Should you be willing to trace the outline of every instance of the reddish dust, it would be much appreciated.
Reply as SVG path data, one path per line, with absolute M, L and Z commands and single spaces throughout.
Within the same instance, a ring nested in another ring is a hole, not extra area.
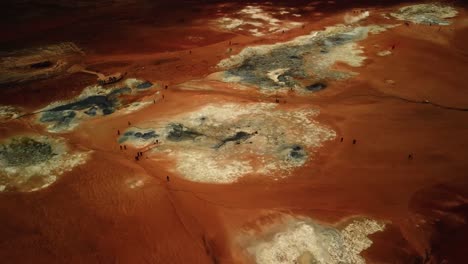
M 277 181 L 249 175 L 234 184 L 220 185 L 189 182 L 171 172 L 174 164 L 146 159 L 146 152 L 138 162 L 133 159 L 139 149 L 119 150 L 117 131 L 128 129 L 128 122 L 137 125 L 154 116 L 168 116 L 189 111 L 210 102 L 275 102 L 276 97 L 261 94 L 255 89 L 243 91 L 226 88 L 230 84 L 215 83 L 212 90 L 185 90 L 183 82 L 202 79 L 216 70 L 216 63 L 232 54 L 225 52 L 230 47 L 234 55 L 246 46 L 284 41 L 342 21 L 343 13 L 325 15 L 318 20 L 312 12 L 301 17 L 306 27 L 262 38 L 217 31 L 197 19 L 210 19 L 208 10 L 201 15 L 183 14 L 168 18 L 158 28 L 148 23 L 149 12 L 144 13 L 141 22 L 128 22 L 122 17 L 116 29 L 102 17 L 94 18 L 84 30 L 77 26 L 69 33 L 60 27 L 66 21 L 70 24 L 76 22 L 64 16 L 46 23 L 52 41 L 75 41 L 86 53 L 85 63 L 88 68 L 106 73 L 126 72 L 128 76 L 149 80 L 161 85 L 160 92 L 165 98 L 142 110 L 128 115 L 112 115 L 87 121 L 72 132 L 62 135 L 74 146 L 94 151 L 89 162 L 76 168 L 47 189 L 30 193 L 1 193 L 0 258 L 15 263 L 238 263 L 246 260 L 235 244 L 237 235 L 259 221 L 273 221 L 278 214 L 297 214 L 333 225 L 352 216 L 367 216 L 387 223 L 385 231 L 372 235 L 373 245 L 362 254 L 369 263 L 422 263 L 425 259 L 433 263 L 462 263 L 467 242 L 468 156 L 468 112 L 459 109 L 468 107 L 465 76 L 468 63 L 465 51 L 468 41 L 466 13 L 462 11 L 454 23 L 439 30 L 437 26 L 401 26 L 387 33 L 373 36 L 360 43 L 364 48 L 367 59 L 363 67 L 351 69 L 360 74 L 351 79 L 332 83 L 327 89 L 309 96 L 289 94 L 280 96 L 280 106 L 287 109 L 306 104 L 320 109 L 319 122 L 333 128 L 337 134 L 336 140 L 325 143 L 306 166 L 295 171 L 293 176 Z M 0 90 L 0 104 L 14 105 L 33 110 L 57 100 L 71 99 L 96 80 L 93 76 L 79 73 L 23 84 L 13 84 Z M 40 125 L 18 119 L 1 124 L 0 135 L 3 139 L 15 133 L 33 132 L 47 134 Z M 37 38 L 27 24 L 22 31 L 27 33 L 22 39 L 11 32 L 7 41 L 29 41 Z M 380 57 L 375 54 L 383 48 L 392 49 L 392 56 Z M 109 10 L 108 19 L 113 20 Z

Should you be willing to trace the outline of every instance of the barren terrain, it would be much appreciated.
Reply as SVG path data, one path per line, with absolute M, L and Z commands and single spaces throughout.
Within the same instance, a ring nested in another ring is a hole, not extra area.
M 2 17 L 0 49 L 0 258 L 11 263 L 424 263 L 464 263 L 468 239 L 468 95 L 465 76 L 468 71 L 468 19 L 466 6 L 460 3 L 400 3 L 393 1 L 377 5 L 373 2 L 317 1 L 241 3 L 218 1 L 171 3 L 167 2 L 125 1 L 72 4 L 65 1 L 19 1 L 8 9 L 22 15 Z M 98 84 L 97 77 L 122 76 L 105 84 Z

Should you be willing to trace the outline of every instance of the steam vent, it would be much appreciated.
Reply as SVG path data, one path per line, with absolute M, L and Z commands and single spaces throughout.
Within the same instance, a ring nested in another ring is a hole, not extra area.
M 3 2 L 0 18 L 0 170 L 0 259 L 9 264 L 51 263 L 66 264 L 118 263 L 123 264 L 366 264 L 381 263 L 426 264 L 465 264 L 468 245 L 468 54 L 468 6 L 466 1 L 377 1 L 313 0 L 277 1 L 194 0 L 72 1 L 25 0 Z

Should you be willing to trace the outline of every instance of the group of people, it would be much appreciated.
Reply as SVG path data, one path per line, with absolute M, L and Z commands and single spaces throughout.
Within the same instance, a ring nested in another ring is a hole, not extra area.
M 143 152 L 142 151 L 138 151 L 136 156 L 134 157 L 135 159 L 135 161 L 139 161 L 143 156 Z M 126 145 L 120 145 L 120 150 L 127 150 L 127 149 Z M 170 177 L 168 176 L 166 176 L 166 181 L 168 182 L 170 181 Z M 117 135 L 120 135 L 120 130 L 117 130 Z M 157 139 L 156 142 L 153 144 L 158 144 L 159 142 Z M 130 122 L 129 123 L 130 125 Z
M 138 151 L 136 156 L 135 157 L 136 162 L 137 161 L 143 156 L 143 152 L 139 151 Z

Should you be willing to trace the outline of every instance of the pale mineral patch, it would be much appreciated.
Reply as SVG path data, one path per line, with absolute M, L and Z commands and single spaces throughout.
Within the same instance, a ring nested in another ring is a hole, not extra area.
M 146 183 L 149 180 L 147 176 L 139 175 L 130 178 L 125 181 L 126 186 L 131 189 L 138 189 L 144 187 Z
M 242 31 L 246 29 L 251 35 L 259 37 L 267 34 L 268 33 L 274 33 L 282 31 L 286 31 L 295 28 L 300 27 L 303 23 L 278 19 L 272 16 L 275 15 L 284 15 L 291 12 L 280 7 L 277 11 L 265 11 L 264 7 L 258 6 L 248 5 L 236 13 L 234 18 L 225 16 L 216 20 L 215 23 L 222 28 L 232 31 Z
M 231 68 L 237 66 L 238 66 L 251 57 L 257 55 L 266 55 L 277 49 L 284 48 L 295 48 L 307 45 L 318 45 L 320 41 L 327 42 L 329 37 L 332 37 L 343 34 L 354 41 L 358 41 L 367 38 L 368 34 L 377 34 L 386 30 L 387 26 L 379 26 L 375 25 L 371 26 L 356 27 L 341 25 L 329 27 L 322 31 L 316 31 L 312 32 L 308 35 L 298 37 L 290 41 L 276 44 L 256 46 L 248 47 L 242 50 L 239 54 L 233 55 L 226 59 L 220 61 L 217 66 L 223 69 Z
M 61 175 L 86 162 L 91 152 L 71 151 L 63 139 L 43 136 L 26 136 L 11 138 L 3 142 L 0 146 L 0 183 L 3 187 L 3 191 L 12 191 L 27 192 L 39 190 L 45 188 L 55 182 Z
M 369 17 L 370 13 L 369 11 L 365 11 L 365 12 L 360 13 L 356 15 L 348 14 L 347 13 L 344 17 L 344 20 L 346 24 L 352 24 L 363 20 Z
M 363 264 L 366 262 L 359 254 L 372 245 L 372 241 L 368 237 L 368 235 L 384 230 L 384 224 L 370 219 L 364 219 L 354 220 L 342 229 L 326 226 L 316 223 L 309 219 L 294 219 L 290 216 L 283 225 L 279 227 L 264 227 L 264 238 L 256 239 L 246 250 L 255 257 L 256 263 L 261 264 L 283 264 L 306 263 L 329 264 L 349 263 L 352 264 Z M 251 238 L 256 234 L 250 233 Z
M 150 121 L 136 134 L 135 129 L 130 129 L 123 134 L 119 142 L 140 147 L 153 147 L 152 152 L 157 156 L 163 154 L 176 162 L 175 171 L 190 181 L 217 183 L 231 183 L 248 174 L 256 174 L 274 178 L 286 177 L 296 168 L 302 166 L 314 156 L 314 150 L 322 145 L 322 143 L 335 138 L 335 132 L 329 128 L 314 121 L 313 117 L 318 116 L 318 110 L 307 107 L 290 110 L 283 110 L 277 109 L 277 104 L 269 103 L 254 103 L 244 104 L 227 103 L 206 105 L 192 112 L 172 117 L 168 120 Z M 159 144 L 155 144 L 155 140 L 159 140 Z
M 44 108 L 37 111 L 38 117 L 38 122 L 45 125 L 49 132 L 58 133 L 70 131 L 77 127 L 82 121 L 100 116 L 110 115 L 116 112 L 127 114 L 141 109 L 149 105 L 151 101 L 134 102 L 127 104 L 121 100 L 121 95 L 134 95 L 140 92 L 154 87 L 154 83 L 138 79 L 130 78 L 121 82 L 104 87 L 100 85 L 94 85 L 86 87 L 81 94 L 70 100 L 58 101 L 50 104 Z
M 429 4 L 420 4 L 402 7 L 397 11 L 389 14 L 399 20 L 408 21 L 419 24 L 425 24 L 444 25 L 448 25 L 451 23 L 446 18 L 452 18 L 456 16 L 458 12 L 454 7 L 437 3 L 433 3 Z
M 231 29 L 239 28 L 238 27 L 244 24 L 244 21 L 240 19 L 235 19 L 227 17 L 224 17 L 220 19 L 219 22 L 224 28 L 232 30 Z
M 387 19 L 392 19 L 387 15 L 389 14 L 383 13 L 381 14 L 382 18 Z
M 256 37 L 262 36 L 265 34 L 261 32 L 260 32 L 258 28 L 254 28 L 256 29 L 250 29 L 249 32 L 251 32 L 253 36 L 258 36 Z
M 267 75 L 269 78 L 275 82 L 279 83 L 283 83 L 278 79 L 279 76 L 283 74 L 290 69 L 288 68 L 280 68 L 268 72 Z
M 383 56 L 381 57 L 390 55 L 393 53 L 389 50 L 383 50 L 385 51 L 381 51 L 376 54 L 379 56 Z
M 1 107 L 0 105 L 0 121 L 6 121 L 17 118 L 23 114 L 23 111 L 15 107 L 11 106 L 6 106 L 2 105 Z
M 343 62 L 353 67 L 360 67 L 366 58 L 361 47 L 356 42 L 366 39 L 369 34 L 378 34 L 392 27 L 391 25 L 371 25 L 365 26 L 343 25 L 337 25 L 299 37 L 287 42 L 249 47 L 245 48 L 241 52 L 220 61 L 217 66 L 223 70 L 222 81 L 242 83 L 257 86 L 264 93 L 274 93 L 281 88 L 300 88 L 296 91 L 307 93 L 311 91 L 307 87 L 323 80 L 338 80 L 350 77 L 358 73 L 350 71 L 341 71 L 334 68 L 335 62 Z M 288 69 L 278 74 L 277 69 Z

